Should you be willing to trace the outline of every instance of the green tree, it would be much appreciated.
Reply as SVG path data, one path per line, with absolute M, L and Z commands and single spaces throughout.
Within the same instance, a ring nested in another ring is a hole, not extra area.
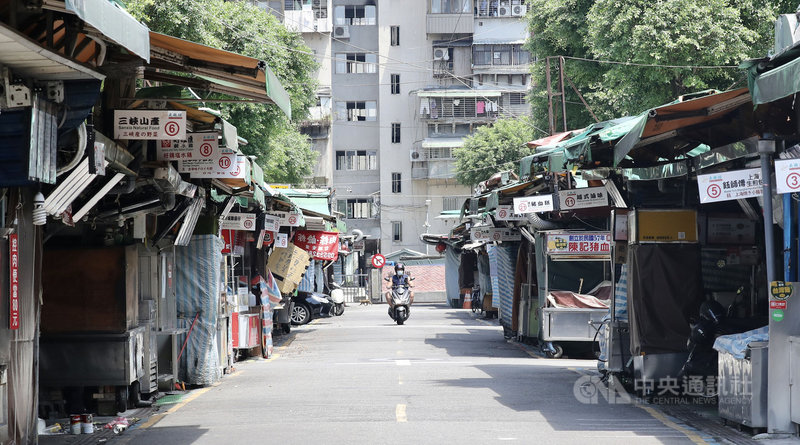
M 527 155 L 532 154 L 532 150 L 527 147 L 526 142 L 536 138 L 536 132 L 529 117 L 499 119 L 491 126 L 484 126 L 465 139 L 464 146 L 454 149 L 456 173 L 456 179 L 463 184 L 472 185 L 487 179 L 496 172 L 511 169 L 516 171 L 519 160 Z
M 307 116 L 309 107 L 315 104 L 316 81 L 313 75 L 318 66 L 309 48 L 304 44 L 300 35 L 289 31 L 272 15 L 261 9 L 244 2 L 231 2 L 220 0 L 127 0 L 129 12 L 147 25 L 151 30 L 266 61 L 291 97 L 293 119 L 302 119 Z M 311 148 L 311 143 L 275 105 L 241 104 L 219 104 L 219 108 L 225 118 L 237 127 L 239 135 L 248 140 L 248 145 L 241 147 L 244 153 L 257 156 L 269 181 L 298 184 L 311 173 L 316 159 L 316 153 Z M 208 94 L 204 99 L 217 99 L 220 95 Z
M 780 12 L 793 12 L 796 6 L 784 0 L 745 0 L 734 2 L 726 0 L 633 0 L 622 2 L 615 0 L 530 0 L 529 24 L 532 34 L 527 46 L 538 59 L 532 71 L 534 87 L 530 97 L 536 124 L 547 128 L 548 113 L 544 61 L 547 56 L 567 56 L 565 73 L 571 79 L 600 120 L 640 113 L 648 108 L 671 101 L 683 94 L 708 89 L 724 90 L 743 83 L 744 76 L 735 68 L 702 69 L 697 66 L 734 66 L 744 59 L 763 56 L 772 44 L 772 23 Z M 569 128 L 582 128 L 593 120 L 568 84 L 567 89 L 567 119 Z M 626 64 L 608 64 L 570 59 L 571 57 L 622 62 Z M 641 65 L 692 66 L 696 68 L 674 68 L 645 66 Z

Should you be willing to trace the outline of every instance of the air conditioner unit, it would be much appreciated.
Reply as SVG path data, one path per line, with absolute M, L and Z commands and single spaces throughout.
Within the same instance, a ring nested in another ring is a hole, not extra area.
M 512 15 L 511 12 L 511 7 L 501 5 L 498 9 L 498 15 L 502 17 L 509 17 Z
M 449 52 L 448 48 L 434 48 L 433 57 L 435 61 L 443 60 L 445 61 L 449 60 Z
M 349 39 L 350 37 L 349 31 L 349 27 L 345 25 L 341 25 L 339 26 L 335 26 L 334 29 L 333 33 L 333 37 L 337 39 Z
M 516 5 L 512 6 L 512 15 L 515 16 L 525 16 L 527 12 L 527 6 L 525 5 Z
M 420 162 L 425 160 L 425 158 L 423 150 L 419 149 L 412 149 L 410 152 L 410 160 L 413 162 Z

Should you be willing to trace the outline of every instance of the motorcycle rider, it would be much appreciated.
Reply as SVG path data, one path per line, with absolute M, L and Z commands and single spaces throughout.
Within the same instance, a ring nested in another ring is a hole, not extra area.
M 388 313 L 391 317 L 394 304 L 391 289 L 395 286 L 400 286 L 404 285 L 409 287 L 409 306 L 413 304 L 414 294 L 410 287 L 412 287 L 409 275 L 408 276 L 405 272 L 404 264 L 399 262 L 395 264 L 394 270 L 395 274 L 391 276 L 391 280 L 387 284 L 386 300 L 389 305 Z

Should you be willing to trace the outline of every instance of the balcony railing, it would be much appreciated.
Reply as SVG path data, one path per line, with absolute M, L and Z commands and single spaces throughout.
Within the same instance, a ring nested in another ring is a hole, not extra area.
M 421 98 L 420 115 L 421 119 L 436 120 L 493 120 L 497 118 L 500 107 L 497 102 L 489 99 L 471 97 L 459 98 L 445 98 L 433 97 L 425 98 Z

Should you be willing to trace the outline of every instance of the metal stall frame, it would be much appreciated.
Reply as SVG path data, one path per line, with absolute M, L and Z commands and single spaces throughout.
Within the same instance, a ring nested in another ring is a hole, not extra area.
M 604 273 L 613 285 L 614 281 L 614 262 L 611 246 L 611 233 L 606 231 L 543 231 L 539 234 L 545 237 L 545 244 L 541 257 L 544 262 L 544 283 L 543 292 L 540 296 L 540 318 L 541 322 L 539 337 L 543 342 L 543 348 L 547 355 L 553 358 L 560 357 L 563 353 L 563 348 L 556 342 L 598 342 L 597 337 L 603 317 L 609 312 L 609 308 L 598 309 L 584 308 L 556 308 L 547 306 L 547 296 L 554 289 L 550 289 L 550 272 L 551 262 L 601 262 L 608 263 L 604 268 Z M 570 253 L 568 245 L 565 250 L 552 246 L 550 240 L 558 236 L 569 236 L 572 235 L 598 236 L 606 239 L 602 245 L 607 245 L 607 251 L 601 252 L 580 252 Z M 613 312 L 613 291 L 611 295 L 610 308 Z

